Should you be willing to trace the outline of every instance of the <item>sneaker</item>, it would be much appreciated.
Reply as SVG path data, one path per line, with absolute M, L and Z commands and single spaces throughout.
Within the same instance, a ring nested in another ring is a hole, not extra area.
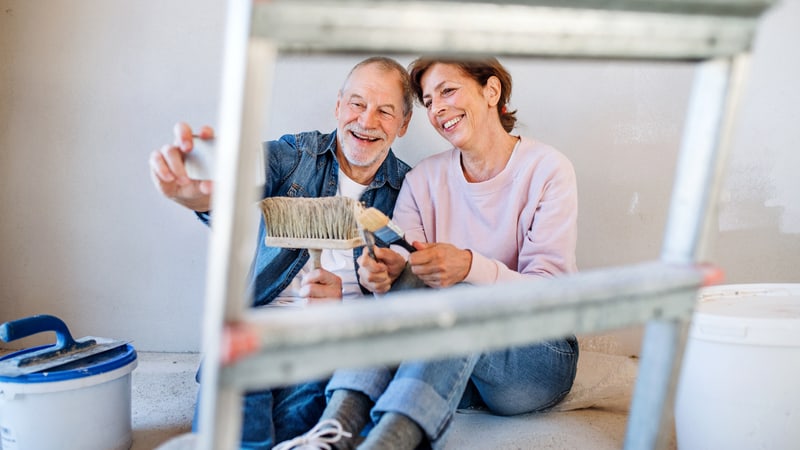
M 334 419 L 327 419 L 320 422 L 309 431 L 302 435 L 293 439 L 279 443 L 273 450 L 333 450 L 332 444 L 337 442 L 344 438 L 348 438 L 352 437 L 352 433 L 343 430 L 341 423 Z

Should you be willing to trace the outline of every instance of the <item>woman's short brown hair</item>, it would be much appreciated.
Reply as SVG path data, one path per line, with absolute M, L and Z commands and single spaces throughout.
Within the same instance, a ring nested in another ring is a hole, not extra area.
M 499 79 L 501 86 L 501 93 L 497 108 L 501 123 L 504 129 L 509 132 L 516 126 L 516 110 L 510 111 L 506 106 L 510 100 L 512 85 L 511 75 L 497 59 L 492 57 L 471 59 L 421 57 L 412 62 L 409 66 L 409 72 L 411 80 L 411 86 L 418 101 L 422 104 L 422 94 L 421 79 L 428 69 L 435 64 L 444 64 L 458 67 L 465 74 L 476 81 L 480 86 L 485 86 L 490 77 L 494 76 Z

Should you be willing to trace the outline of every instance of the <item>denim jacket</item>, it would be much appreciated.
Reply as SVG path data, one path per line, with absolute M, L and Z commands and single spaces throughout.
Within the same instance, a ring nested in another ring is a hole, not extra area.
M 264 198 L 277 196 L 298 197 L 314 197 L 335 196 L 337 192 L 339 165 L 336 156 L 336 132 L 325 134 L 315 131 L 291 135 L 287 134 L 275 141 L 264 143 L 266 175 Z M 259 227 L 258 242 L 250 276 L 255 307 L 267 304 L 287 287 L 309 259 L 308 250 L 270 247 L 263 245 L 265 234 L 263 218 Z M 392 217 L 393 208 L 406 173 L 410 170 L 410 166 L 398 159 L 391 150 L 360 199 L 368 207 L 375 207 L 388 216 Z M 209 225 L 210 213 L 198 213 L 198 217 L 205 223 Z M 354 262 L 360 256 L 362 248 L 354 248 Z

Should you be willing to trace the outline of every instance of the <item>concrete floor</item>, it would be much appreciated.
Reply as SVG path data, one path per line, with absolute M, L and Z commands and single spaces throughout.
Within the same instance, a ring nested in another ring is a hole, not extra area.
M 552 412 L 511 417 L 500 417 L 480 412 L 458 411 L 448 443 L 448 450 L 578 449 L 613 450 L 623 448 L 628 407 L 638 366 L 635 358 L 582 350 L 575 383 L 571 393 Z M 195 353 L 172 353 L 138 352 L 137 367 L 132 373 L 131 393 L 133 440 L 131 450 L 193 449 L 190 432 L 198 386 L 194 377 L 200 361 L 200 355 Z M 668 448 L 676 449 L 674 437 Z
M 575 385 L 569 397 L 553 412 L 512 417 L 501 417 L 475 412 L 458 412 L 448 444 L 448 449 L 458 450 L 513 449 L 577 449 L 612 450 L 623 448 L 627 411 L 637 366 L 635 359 L 582 351 Z M 132 375 L 132 416 L 134 441 L 132 450 L 151 450 L 168 442 L 186 441 L 185 433 L 189 432 L 198 385 L 193 378 L 200 359 L 198 354 L 153 353 L 139 352 L 139 364 Z M 191 446 L 175 446 L 167 444 L 168 448 L 191 448 Z
M 195 375 L 200 359 L 199 353 L 166 353 L 138 352 L 138 366 L 132 373 L 132 386 L 131 390 L 133 439 L 132 450 L 151 450 L 174 437 L 190 431 L 198 387 L 195 381 Z

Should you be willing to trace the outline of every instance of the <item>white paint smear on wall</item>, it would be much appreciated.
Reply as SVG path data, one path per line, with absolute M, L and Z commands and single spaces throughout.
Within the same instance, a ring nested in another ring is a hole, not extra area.
M 763 151 L 746 158 L 741 156 L 730 165 L 726 182 L 720 196 L 719 230 L 723 232 L 752 229 L 774 229 L 786 234 L 800 234 L 800 179 L 794 171 L 800 166 L 800 153 L 789 155 L 784 151 L 780 152 L 779 160 L 769 155 L 773 152 Z
M 628 211 L 628 215 L 632 215 L 637 214 L 638 209 L 639 205 L 639 194 L 638 192 L 634 192 L 631 199 L 630 205 Z
M 800 150 L 800 112 L 797 107 L 800 102 L 800 91 L 797 87 L 797 80 L 800 76 L 800 54 L 788 43 L 800 41 L 800 27 L 795 26 L 800 13 L 800 0 L 789 0 L 777 4 L 764 18 L 757 36 L 750 70 L 733 136 L 731 158 L 721 204 L 719 223 L 720 231 L 729 231 L 760 228 L 774 229 L 785 234 L 800 234 Z

